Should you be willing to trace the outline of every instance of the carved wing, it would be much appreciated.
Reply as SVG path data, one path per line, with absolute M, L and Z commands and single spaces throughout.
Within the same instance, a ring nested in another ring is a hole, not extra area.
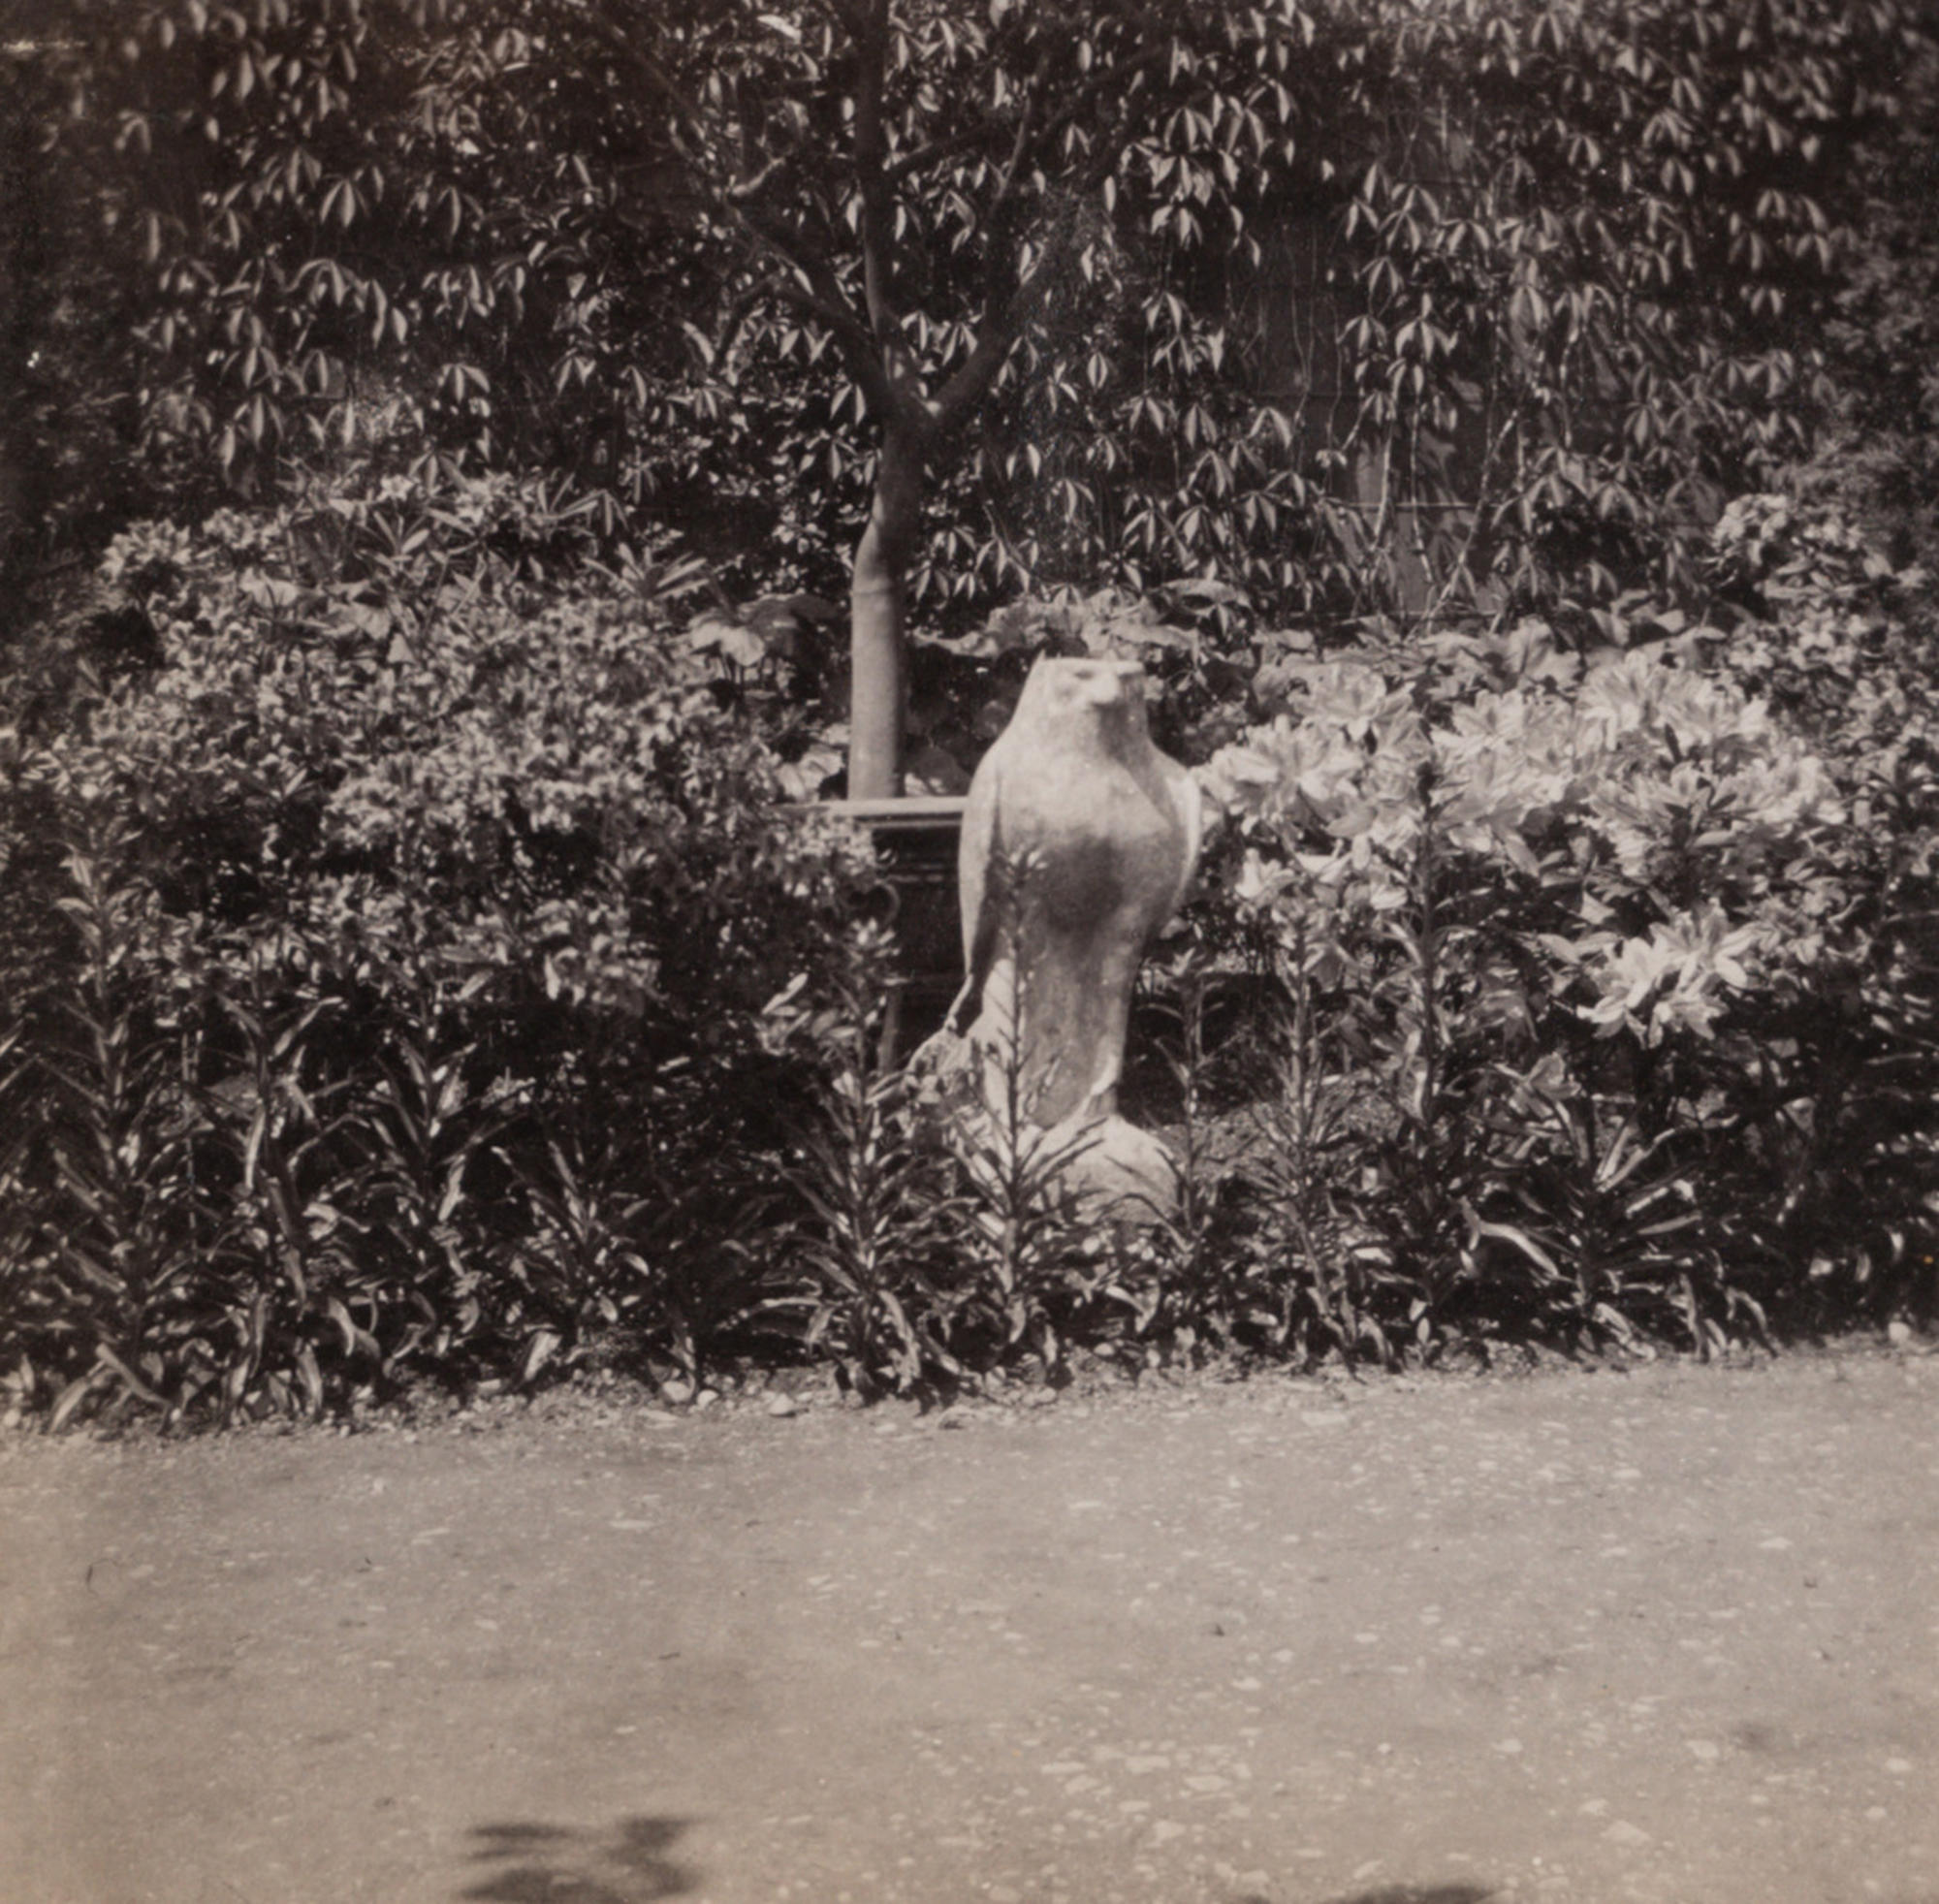
M 1204 824 L 1203 795 L 1194 775 L 1181 770 L 1170 781 L 1168 792 L 1184 835 L 1184 851 L 1172 899 L 1165 915 L 1167 921 L 1178 912 L 1189 891 L 1196 870 L 1203 840 Z
M 958 879 L 965 982 L 949 1017 L 952 1024 L 962 1006 L 978 996 L 995 951 L 998 922 L 995 908 L 985 905 L 988 868 L 996 839 L 1001 768 L 987 757 L 972 779 L 962 816 Z

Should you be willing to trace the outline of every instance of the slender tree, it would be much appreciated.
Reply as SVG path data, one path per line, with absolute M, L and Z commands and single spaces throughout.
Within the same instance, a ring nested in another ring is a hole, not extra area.
M 643 117 L 658 189 L 733 253 L 740 277 L 736 310 L 757 301 L 830 336 L 876 431 L 873 482 L 851 578 L 851 793 L 867 797 L 899 792 L 909 585 L 924 549 L 924 509 L 937 477 L 963 462 L 969 428 L 1058 292 L 1098 270 L 1111 241 L 1126 153 L 1169 121 L 1183 121 L 1187 143 L 1224 154 L 1226 238 L 1247 237 L 1242 158 L 1257 196 L 1288 140 L 1293 98 L 1285 80 L 1313 28 L 1298 0 L 1237 8 L 1160 0 L 1102 5 L 823 0 L 790 14 L 728 6 L 685 12 L 607 4 L 583 16 L 656 111 Z M 1197 215 L 1170 195 L 1146 211 L 1146 229 Z

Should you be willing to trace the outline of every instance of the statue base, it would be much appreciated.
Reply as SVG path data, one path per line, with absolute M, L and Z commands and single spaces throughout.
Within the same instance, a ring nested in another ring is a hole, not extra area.
M 1178 1205 L 1177 1171 L 1169 1150 L 1159 1138 L 1114 1113 L 1079 1128 L 1061 1127 L 1051 1133 L 1051 1143 L 1080 1142 L 1084 1145 L 1062 1174 L 1076 1195 L 1086 1216 L 1092 1220 L 1149 1224 L 1170 1219 Z

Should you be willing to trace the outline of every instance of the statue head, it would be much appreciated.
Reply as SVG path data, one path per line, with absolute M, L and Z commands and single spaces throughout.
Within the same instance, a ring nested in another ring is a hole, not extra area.
M 1146 730 L 1145 671 L 1139 662 L 1112 658 L 1041 656 L 1033 664 L 1018 705 L 1017 719 L 1084 724 L 1110 732 L 1142 735 Z

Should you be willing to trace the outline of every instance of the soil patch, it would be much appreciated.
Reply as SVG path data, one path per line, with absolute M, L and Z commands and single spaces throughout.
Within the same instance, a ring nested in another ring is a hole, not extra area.
M 599 1406 L 476 1414 L 432 1426 L 108 1444 L 12 1438 L 0 1445 L 0 1897 L 27 1904 L 641 1904 L 657 1899 L 833 1904 L 1481 1904 L 1481 1899 L 1637 1904 L 1927 1904 L 1939 1887 L 1939 1359 L 1849 1350 L 1758 1366 L 1426 1380 L 1211 1382 L 935 1413 L 722 1403 L 699 1414 Z

